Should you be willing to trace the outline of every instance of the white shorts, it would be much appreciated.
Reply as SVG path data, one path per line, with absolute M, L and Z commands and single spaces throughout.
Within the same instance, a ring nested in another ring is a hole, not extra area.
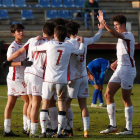
M 16 97 L 23 95 L 27 95 L 26 89 L 27 91 L 26 86 L 26 85 L 24 81 L 14 81 L 10 79 L 7 78 L 7 84 L 8 90 L 7 95 L 10 96 L 8 95 L 14 96 L 18 96 Z
M 27 95 L 31 95 L 32 93 L 30 80 L 29 82 L 29 75 L 31 74 L 27 73 L 24 73 L 24 80 L 27 87 Z
M 29 86 L 31 87 L 29 87 L 31 91 L 32 96 L 41 96 L 42 94 L 42 88 L 43 78 L 41 78 L 35 75 L 31 74 L 29 74 Z
M 120 83 L 120 86 L 124 89 L 132 89 L 133 85 L 134 79 L 136 76 L 136 69 L 135 67 L 127 66 L 118 66 L 114 73 L 113 74 L 109 81 L 110 82 Z
M 86 76 L 84 77 L 76 80 L 72 80 L 68 85 L 68 94 L 69 98 L 75 98 L 76 100 L 77 97 L 81 98 L 85 98 L 89 97 L 88 81 L 88 77 Z
M 54 99 L 57 100 L 57 99 L 60 100 L 67 100 L 68 96 L 67 88 L 67 84 L 57 84 L 55 83 L 43 82 L 42 91 L 42 97 L 43 99 L 50 100 L 54 94 Z

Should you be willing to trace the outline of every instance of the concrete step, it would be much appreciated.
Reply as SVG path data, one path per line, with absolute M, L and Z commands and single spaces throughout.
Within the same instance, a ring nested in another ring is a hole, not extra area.
M 97 42 L 102 43 L 116 43 L 117 41 L 117 39 L 112 36 L 108 31 L 103 31 L 103 33 L 99 41 Z M 0 31 L 0 40 L 4 40 L 6 43 L 11 43 L 14 39 L 15 38 L 11 35 L 10 31 Z M 23 43 L 25 43 L 29 38 L 34 37 L 38 35 L 42 35 L 42 31 L 25 31 L 24 34 L 25 36 L 23 40 Z M 88 37 L 92 37 L 92 32 L 90 31 L 79 31 L 78 34 L 80 36 Z M 135 38 L 137 44 L 138 36 L 138 32 L 136 31 L 131 32 L 133 33 Z M 96 30 L 94 33 L 94 36 L 97 32 Z

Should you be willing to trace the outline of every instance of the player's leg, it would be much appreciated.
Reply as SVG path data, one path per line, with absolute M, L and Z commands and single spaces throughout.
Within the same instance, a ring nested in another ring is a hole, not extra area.
M 29 136 L 31 127 L 31 120 L 30 115 L 31 111 L 32 99 L 32 91 L 31 87 L 30 78 L 29 79 L 30 74 L 28 73 L 24 73 L 24 80 L 27 86 L 26 85 L 28 98 L 29 100 L 29 104 L 27 110 L 27 133 L 24 129 L 23 132 L 23 134 L 27 134 L 27 136 Z
M 33 135 L 35 135 L 36 131 L 37 133 L 38 127 L 38 119 L 40 104 L 42 99 L 41 96 L 36 96 L 32 95 L 32 101 L 31 116 L 31 129 L 30 133 Z
M 24 101 L 23 110 L 23 133 L 25 133 L 26 135 L 28 127 L 27 122 L 27 111 L 29 104 L 29 100 L 28 95 L 21 95 L 22 100 Z
M 99 84 L 100 80 L 99 77 L 99 73 L 93 70 L 92 71 L 92 72 L 94 76 L 94 81 L 90 81 L 91 84 L 93 85 L 94 89 L 92 97 L 92 102 L 91 107 L 100 107 L 96 104 L 97 102 L 98 95 L 100 91 L 99 86 L 100 82 Z
M 100 88 L 98 95 L 99 103 L 99 107 L 106 107 L 106 105 L 104 104 L 102 92 L 103 88 L 103 85 L 100 84 L 99 86 Z
M 31 128 L 31 116 L 29 115 L 31 115 L 32 101 L 32 95 L 30 93 L 28 96 L 29 100 L 29 104 L 27 110 L 27 125 L 28 127 L 27 132 L 27 136 L 29 136 Z
M 73 136 L 73 113 L 72 109 L 70 105 L 72 100 L 72 98 L 68 98 L 68 100 L 66 102 L 66 116 L 63 128 L 63 133 L 62 131 L 63 135 L 71 137 Z
M 58 122 L 58 110 L 56 106 L 56 99 L 55 101 L 54 97 L 53 95 L 50 101 L 49 109 L 49 113 L 51 128 L 49 125 L 49 128 L 47 124 L 47 128 L 53 129 L 51 131 L 51 132 L 56 133 L 57 132 Z
M 15 105 L 17 98 L 18 97 L 12 96 L 8 96 L 7 104 L 6 105 L 4 115 L 4 137 L 11 136 L 20 136 L 15 134 L 13 132 L 12 134 L 11 127 L 11 119 L 12 111 Z
M 87 106 L 87 97 L 89 97 L 88 82 L 88 77 L 85 77 L 81 78 L 81 81 L 78 93 L 78 101 L 81 111 L 81 116 L 83 121 L 84 131 L 84 137 L 89 137 L 89 132 L 88 134 L 89 128 L 90 119 L 89 116 L 89 112 Z
M 66 114 L 67 116 L 65 120 L 65 124 L 63 130 L 64 135 L 67 136 L 72 137 L 73 135 L 73 112 L 71 107 L 70 106 L 72 99 L 77 99 L 79 89 L 81 81 L 81 79 L 76 79 L 78 80 L 74 80 L 70 81 L 67 87 L 68 87 L 68 100 L 66 102 L 66 112 L 67 112 Z
M 30 137 L 36 137 L 35 133 L 37 132 L 38 128 L 38 118 L 40 105 L 42 98 L 41 96 L 42 92 L 42 87 L 43 79 L 32 74 L 30 74 L 30 77 L 31 81 L 30 79 L 31 84 L 32 94 L 32 105 L 31 112 L 30 117 L 31 115 L 31 126 Z
M 58 106 L 59 110 L 58 117 L 58 130 L 56 135 L 53 135 L 53 137 L 55 137 L 59 138 L 64 137 L 61 133 L 61 131 L 63 127 L 65 118 L 66 118 L 66 103 L 68 91 L 67 88 L 67 84 L 56 84 L 56 91 L 58 99 Z
M 42 136 L 41 134 L 40 138 L 45 138 L 46 136 L 46 129 L 48 117 L 48 110 L 50 102 L 50 98 L 51 99 L 53 95 L 55 90 L 54 85 L 53 83 L 43 82 L 42 89 L 42 107 L 40 113 L 40 123 L 42 131 Z
M 116 116 L 115 118 L 116 107 L 114 101 L 114 96 L 117 91 L 120 87 L 120 83 L 109 82 L 107 86 L 107 88 L 104 96 L 105 96 L 106 101 L 107 105 L 107 110 L 110 121 L 110 123 L 108 127 L 104 130 L 99 133 L 103 134 L 109 134 L 107 133 L 117 132 L 118 130 L 116 126 Z
M 131 98 L 131 94 L 133 85 L 134 79 L 136 75 L 136 68 L 134 67 L 123 67 L 123 74 L 119 77 L 121 77 L 121 84 L 122 90 L 123 100 L 125 108 L 125 114 L 126 124 L 126 128 L 125 128 L 119 133 L 115 133 L 118 135 L 129 135 L 133 134 L 132 127 L 133 110 L 133 108 Z
M 89 132 L 89 122 L 90 124 L 89 112 L 87 106 L 87 101 L 86 103 L 87 99 L 88 98 L 78 98 L 78 102 L 81 110 L 81 115 L 83 123 L 84 129 L 84 137 L 89 137 L 88 130 Z
M 132 89 L 126 90 L 128 89 L 122 89 L 123 99 L 124 104 L 125 108 L 125 112 L 126 126 L 120 133 L 116 133 L 116 135 L 129 135 L 133 134 L 132 128 L 132 124 L 133 112 L 133 108 L 130 96 L 131 96 L 131 93 Z
M 7 91 L 8 98 L 4 113 L 4 132 L 3 136 L 6 137 L 11 136 L 15 136 L 19 137 L 21 135 L 18 135 L 14 134 L 11 130 L 11 119 L 12 111 L 14 107 L 18 96 L 20 96 L 18 91 L 16 91 L 16 88 L 15 88 L 17 84 L 16 82 L 9 79 L 7 79 L 7 81 L 8 93 Z

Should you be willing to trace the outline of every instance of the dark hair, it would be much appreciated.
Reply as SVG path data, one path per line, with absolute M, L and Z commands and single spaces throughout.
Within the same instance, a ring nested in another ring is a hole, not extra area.
M 56 26 L 54 30 L 54 32 L 57 36 L 57 37 L 60 42 L 64 42 L 65 39 L 67 34 L 67 31 L 65 26 L 59 25 L 60 26 Z
M 63 19 L 65 23 L 65 25 L 69 23 L 70 22 L 72 22 L 72 20 Z
M 55 26 L 55 27 L 59 25 L 61 25 L 65 26 L 65 22 L 64 19 L 60 18 L 57 18 L 52 21 L 52 22 Z
M 70 34 L 68 35 L 74 35 L 78 33 L 78 29 L 80 28 L 80 24 L 75 22 L 68 22 L 70 23 L 66 24 L 66 28 L 68 33 Z
M 115 15 L 112 19 L 113 21 L 117 21 L 118 22 L 122 25 L 124 22 L 126 26 L 126 17 L 121 14 L 117 14 L 119 15 Z
M 15 33 L 16 30 L 22 30 L 26 28 L 21 24 L 19 23 L 14 23 L 16 24 L 11 25 L 10 29 L 11 33 Z
M 44 33 L 49 36 L 53 35 L 54 33 L 54 29 L 55 27 L 53 23 L 48 23 L 46 22 L 43 27 Z

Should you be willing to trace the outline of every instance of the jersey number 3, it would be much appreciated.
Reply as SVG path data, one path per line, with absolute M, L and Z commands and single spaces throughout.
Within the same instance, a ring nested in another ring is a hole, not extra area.
M 62 54 L 63 51 L 62 50 L 58 50 L 56 51 L 60 53 L 59 54 L 56 64 L 57 66 L 59 64 Z

